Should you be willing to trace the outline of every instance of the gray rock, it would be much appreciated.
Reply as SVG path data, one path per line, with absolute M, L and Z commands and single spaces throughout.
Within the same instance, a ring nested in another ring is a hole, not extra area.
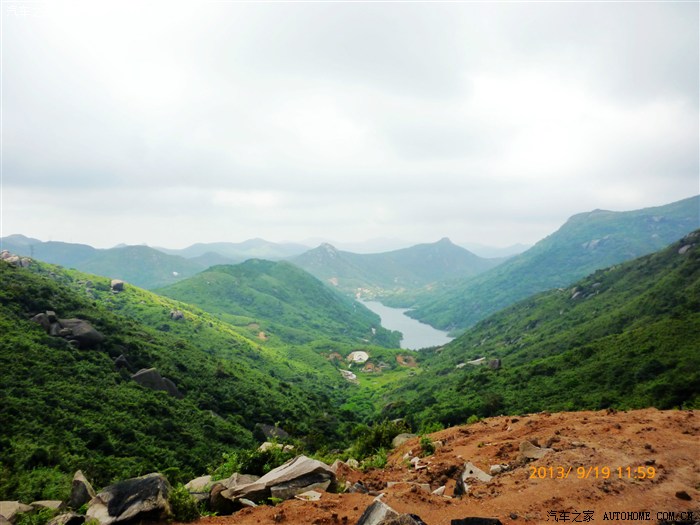
M 349 468 L 354 469 L 359 469 L 360 465 L 360 464 L 357 460 L 353 458 L 349 458 L 346 463 Z
M 0 525 L 12 525 L 10 521 L 2 515 L 0 515 Z
M 417 435 L 415 434 L 405 433 L 404 433 L 396 435 L 392 441 L 392 447 L 396 448 L 400 446 L 411 439 L 417 437 Z
M 153 390 L 160 391 L 164 391 L 173 396 L 179 399 L 184 397 L 179 391 L 176 386 L 171 380 L 162 377 L 158 371 L 154 368 L 142 369 L 130 377 L 140 385 Z
M 104 336 L 98 331 L 87 321 L 80 319 L 60 319 L 59 322 L 62 328 L 70 330 L 70 332 L 63 334 L 66 338 L 77 341 L 81 348 L 88 348 L 93 347 L 104 341 Z M 59 335 L 61 335 L 61 331 L 59 329 Z
M 168 498 L 171 488 L 165 477 L 157 473 L 123 481 L 102 490 L 90 503 L 86 514 L 88 518 L 96 519 L 103 525 L 107 525 L 135 520 L 146 520 L 150 519 L 161 520 L 171 514 Z
M 90 483 L 80 470 L 73 475 L 73 481 L 71 485 L 70 498 L 68 498 L 68 506 L 72 509 L 78 509 L 88 502 L 96 496 L 95 491 Z
M 447 486 L 443 485 L 442 486 L 436 489 L 431 493 L 438 496 L 443 496 L 445 492 Z
M 267 440 L 274 439 L 285 439 L 291 436 L 283 429 L 279 427 L 266 424 L 260 424 L 260 423 L 255 426 L 260 429 Z
M 260 479 L 260 476 L 245 474 L 235 473 L 227 479 L 219 481 L 228 489 L 231 489 L 239 486 L 254 483 Z
M 111 282 L 110 286 L 113 292 L 120 292 L 124 290 L 125 282 L 121 280 L 117 279 L 112 279 Z
M 554 450 L 550 448 L 541 448 L 536 446 L 529 441 L 521 442 L 519 449 L 519 453 L 518 460 L 531 459 L 539 459 L 543 457 Z
M 176 310 L 171 310 L 170 314 L 170 318 L 175 321 L 179 320 L 184 319 L 184 314 L 182 311 Z
M 37 323 L 48 333 L 50 329 L 51 325 L 48 316 L 44 313 L 40 313 L 31 318 L 31 320 Z
M 234 501 L 241 498 L 249 499 L 255 501 L 272 496 L 287 500 L 297 494 L 316 488 L 328 489 L 335 484 L 336 478 L 330 467 L 319 461 L 311 459 L 305 456 L 298 456 L 293 459 L 274 469 L 253 483 L 238 486 L 221 492 L 221 496 Z
M 0 501 L 0 515 L 4 516 L 7 520 L 14 523 L 18 514 L 23 513 L 30 512 L 34 509 L 31 506 L 23 504 L 18 501 Z
M 183 486 L 190 492 L 194 492 L 196 493 L 203 492 L 212 485 L 212 475 L 207 475 L 205 476 L 201 476 L 190 481 Z
M 366 508 L 356 525 L 378 525 L 384 520 L 398 517 L 399 513 L 384 503 L 376 499 L 371 505 Z
M 48 521 L 46 525 L 82 525 L 85 521 L 85 516 L 78 514 L 74 512 L 69 512 L 57 516 Z
M 678 254 L 682 255 L 689 251 L 690 250 L 692 246 L 691 244 L 688 244 L 683 246 L 678 250 Z
M 500 474 L 508 470 L 508 465 L 499 464 L 495 464 L 490 466 L 490 474 L 493 476 Z
M 58 322 L 58 318 L 55 312 L 56 311 L 46 311 L 46 314 L 50 323 L 53 323 Z
M 119 369 L 124 368 L 128 370 L 131 368 L 130 364 L 127 359 L 123 354 L 121 354 L 115 359 L 114 364 L 117 369 Z

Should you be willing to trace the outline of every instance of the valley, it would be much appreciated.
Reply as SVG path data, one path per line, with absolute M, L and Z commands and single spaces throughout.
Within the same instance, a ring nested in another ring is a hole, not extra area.
M 674 489 L 700 499 L 700 493 L 677 458 L 694 452 L 685 435 L 699 435 L 693 419 L 700 402 L 700 201 L 696 197 L 670 205 L 620 214 L 598 211 L 576 216 L 531 249 L 507 259 L 482 259 L 446 240 L 380 254 L 353 254 L 325 245 L 275 261 L 257 257 L 235 262 L 231 244 L 212 244 L 170 254 L 146 247 L 123 247 L 99 252 L 84 245 L 32 242 L 21 236 L 4 238 L 0 266 L 0 368 L 4 373 L 0 393 L 0 500 L 67 499 L 74 471 L 81 470 L 98 487 L 150 472 L 162 472 L 175 488 L 201 474 L 224 475 L 230 468 L 255 465 L 261 474 L 302 453 L 326 463 L 356 460 L 343 479 L 363 482 L 400 512 L 416 512 L 430 525 L 466 515 L 498 516 L 504 524 L 523 518 L 536 521 L 565 500 L 568 508 L 589 503 L 597 513 L 611 507 L 614 493 L 622 495 L 633 505 L 644 505 L 636 482 L 555 484 L 560 480 L 535 480 L 541 491 L 564 490 L 558 498 L 534 496 L 525 465 L 517 465 L 516 441 L 549 442 L 556 453 L 544 466 L 561 461 L 585 465 L 606 462 L 629 466 L 653 449 L 668 472 L 650 486 L 649 508 L 680 508 L 670 494 Z M 294 501 L 237 512 L 236 523 L 264 523 L 282 514 L 292 523 L 310 509 L 320 523 L 334 515 L 355 521 L 371 501 L 367 495 L 323 493 L 321 504 Z M 468 458 L 485 467 L 500 458 L 514 469 L 465 497 L 448 499 L 386 482 L 450 484 L 459 463 Z M 415 470 L 405 463 L 406 445 L 391 451 L 394 436 L 410 432 L 413 454 L 429 440 L 442 441 L 444 448 L 425 455 L 428 468 Z M 416 319 L 441 307 L 444 317 L 434 318 L 429 339 L 418 339 L 406 327 L 418 322 L 400 312 L 408 306 Z M 293 447 L 294 452 L 260 451 L 259 444 L 269 440 Z M 62 267 L 40 260 L 37 253 L 61 253 Z M 124 274 L 149 280 L 149 291 L 128 280 Z M 613 428 L 601 438 L 587 428 Z M 206 519 L 206 523 L 228 524 L 224 516 Z M 381 320 L 394 313 L 401 325 Z M 205 260 L 216 262 L 204 268 L 195 266 Z M 358 293 L 372 301 L 356 302 Z M 615 451 L 630 448 L 624 458 Z

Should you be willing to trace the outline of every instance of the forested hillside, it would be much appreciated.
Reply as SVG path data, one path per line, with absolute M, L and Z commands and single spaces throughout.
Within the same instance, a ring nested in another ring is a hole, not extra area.
M 385 417 L 407 417 L 415 426 L 433 422 L 449 425 L 464 422 L 469 418 L 504 414 L 587 409 L 657 407 L 700 407 L 700 233 L 699 229 L 660 252 L 596 272 L 568 287 L 535 295 L 486 319 L 443 348 L 426 354 L 423 365 L 426 369 L 419 378 L 411 379 L 386 395 Z

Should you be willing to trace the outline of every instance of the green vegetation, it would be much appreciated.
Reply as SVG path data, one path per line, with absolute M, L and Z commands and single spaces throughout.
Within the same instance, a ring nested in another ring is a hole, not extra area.
M 273 338 L 274 342 L 299 345 L 322 339 L 344 342 L 371 344 L 396 348 L 399 344 L 401 334 L 381 328 L 380 317 L 358 303 L 334 291 L 309 274 L 289 263 L 252 259 L 238 265 L 215 266 L 193 277 L 159 290 L 158 293 L 195 305 L 234 325 L 254 327 L 256 334 L 263 332 L 265 339 Z
M 178 484 L 177 486 L 173 487 L 168 496 L 168 500 L 170 505 L 173 520 L 179 522 L 190 522 L 199 518 L 201 514 L 197 501 L 182 484 Z
M 425 294 L 415 301 L 409 315 L 438 328 L 458 332 L 502 309 L 536 293 L 554 288 L 567 286 L 596 270 L 614 265 L 661 249 L 700 226 L 700 197 L 695 197 L 660 207 L 626 212 L 595 211 L 574 216 L 555 233 L 542 240 L 525 252 L 488 271 L 466 280 L 444 283 L 429 294 Z
M 597 271 L 570 288 L 551 291 L 534 296 L 486 319 L 438 352 L 426 353 L 422 374 L 404 382 L 388 394 L 384 414 L 386 418 L 405 417 L 415 428 L 435 420 L 447 425 L 461 424 L 474 418 L 507 413 L 614 408 L 624 409 L 654 406 L 662 409 L 700 406 L 700 354 L 697 349 L 700 338 L 700 230 L 662 251 L 612 268 Z M 466 364 L 480 357 L 501 359 L 500 369 Z
M 4 373 L 0 391 L 0 418 L 3 422 L 0 434 L 0 498 L 28 500 L 67 496 L 73 472 L 80 468 L 98 486 L 148 472 L 168 469 L 171 481 L 183 481 L 216 463 L 224 452 L 252 448 L 256 423 L 278 424 L 313 448 L 344 442 L 354 421 L 340 422 L 338 409 L 353 386 L 345 382 L 331 362 L 309 348 L 261 347 L 237 333 L 233 327 L 201 311 L 128 285 L 123 293 L 112 294 L 108 280 L 35 262 L 30 269 L 20 269 L 1 263 L 0 268 L 0 332 L 0 368 Z M 93 349 L 78 349 L 61 338 L 48 336 L 30 317 L 46 310 L 55 310 L 61 318 L 85 318 L 106 336 L 105 342 Z M 186 394 L 182 400 L 141 387 L 129 378 L 132 372 L 153 366 Z M 117 369 L 113 360 L 124 354 L 132 370 Z M 169 313 L 180 307 L 185 318 L 174 322 Z

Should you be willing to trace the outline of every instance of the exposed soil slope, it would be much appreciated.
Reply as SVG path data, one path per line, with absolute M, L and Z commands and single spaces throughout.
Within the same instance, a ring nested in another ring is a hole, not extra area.
M 695 511 L 695 519 L 700 519 L 700 411 L 664 411 L 647 409 L 627 412 L 611 411 L 541 414 L 490 418 L 472 425 L 452 428 L 433 434 L 431 438 L 444 442 L 434 455 L 420 459 L 427 468 L 415 470 L 404 457 L 407 452 L 421 453 L 417 437 L 392 452 L 385 469 L 364 472 L 344 470 L 338 475 L 352 482 L 362 480 L 371 490 L 383 493 L 382 500 L 399 512 L 417 514 L 429 525 L 449 525 L 452 519 L 474 516 L 499 518 L 503 524 L 561 522 L 562 511 L 568 512 L 566 521 L 584 523 L 584 510 L 594 516 L 588 523 L 640 523 L 617 518 L 611 513 L 649 511 L 652 519 L 641 523 L 655 523 L 671 517 L 662 513 Z M 203 518 L 198 525 L 319 524 L 355 524 L 374 496 L 362 494 L 324 494 L 319 502 L 291 500 L 274 507 L 247 509 L 232 516 Z M 446 483 L 446 494 L 452 493 L 466 460 L 487 472 L 495 464 L 509 465 L 510 470 L 497 475 L 488 483 L 473 481 L 468 494 L 456 499 L 434 495 L 410 483 L 430 483 L 431 491 Z M 550 447 L 552 451 L 540 459 L 524 463 L 518 461 L 519 447 L 523 440 Z M 632 479 L 639 466 L 647 474 L 652 466 L 656 473 L 652 479 Z M 543 467 L 544 479 L 532 478 L 533 468 Z M 557 479 L 561 467 L 565 471 L 572 467 L 567 478 Z M 607 480 L 604 475 L 603 466 L 611 469 Z M 391 481 L 404 483 L 387 488 Z M 585 472 L 584 479 L 579 479 L 579 472 Z

